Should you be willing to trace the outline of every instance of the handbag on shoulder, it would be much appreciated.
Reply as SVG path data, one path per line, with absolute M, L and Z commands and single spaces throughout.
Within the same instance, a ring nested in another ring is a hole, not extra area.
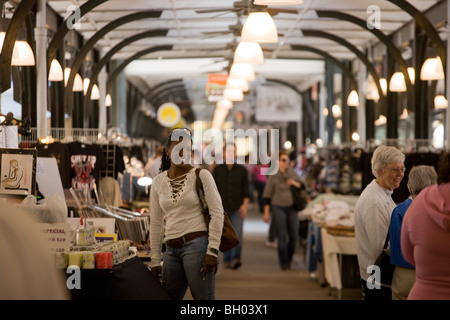
M 304 209 L 307 205 L 308 201 L 307 198 L 307 194 L 303 187 L 297 188 L 294 186 L 290 187 L 293 199 L 294 204 L 293 205 L 296 210 L 300 211 Z
M 230 250 L 238 245 L 240 241 L 238 236 L 227 214 L 223 211 L 224 219 L 223 230 L 222 232 L 221 241 L 219 249 L 222 253 Z M 206 225 L 209 226 L 210 218 L 209 210 L 205 201 L 203 185 L 201 179 L 199 175 L 201 169 L 197 168 L 195 172 L 196 174 L 196 190 L 199 197 L 202 209 L 203 214 L 205 219 Z
M 382 252 L 380 254 L 377 258 L 374 264 L 378 266 L 380 269 L 380 280 L 381 284 L 387 286 L 391 286 L 395 265 L 391 264 L 390 261 L 390 256 L 386 251 L 389 240 L 389 231 L 388 231 L 383 248 Z

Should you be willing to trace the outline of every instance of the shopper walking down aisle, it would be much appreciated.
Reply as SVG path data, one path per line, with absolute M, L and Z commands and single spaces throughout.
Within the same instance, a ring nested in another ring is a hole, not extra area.
M 298 236 L 299 226 L 298 211 L 292 206 L 294 204 L 290 186 L 294 186 L 299 189 L 302 184 L 302 179 L 289 164 L 290 160 L 288 154 L 280 150 L 278 158 L 278 173 L 268 176 L 267 182 L 265 186 L 263 196 L 266 202 L 264 209 L 264 220 L 267 224 L 270 220 L 270 213 L 275 224 L 278 241 L 278 256 L 281 269 L 284 270 L 290 269 L 292 260 L 296 247 Z
M 191 155 L 192 143 L 192 133 L 187 129 L 175 129 L 170 134 L 166 142 L 159 175 L 153 180 L 150 205 L 151 211 L 150 230 L 151 252 L 151 272 L 160 279 L 162 272 L 162 282 L 169 295 L 174 299 L 180 300 L 184 298 L 188 287 L 194 300 L 215 300 L 215 274 L 217 270 L 219 248 L 223 225 L 223 210 L 220 196 L 211 173 L 207 170 L 201 170 L 199 175 L 204 188 L 205 198 L 211 217 L 209 226 L 206 225 L 201 206 L 196 190 L 196 179 L 195 168 L 189 164 Z M 163 235 L 166 242 L 166 252 L 163 258 L 163 268 L 161 264 L 162 255 L 161 251 Z
M 411 196 L 395 208 L 392 213 L 390 227 L 390 260 L 391 264 L 395 265 L 392 282 L 392 300 L 406 300 L 411 289 L 415 281 L 415 270 L 413 266 L 405 261 L 402 254 L 401 245 L 401 226 L 406 212 L 412 202 L 422 190 L 431 185 L 437 183 L 437 174 L 434 167 L 422 165 L 421 166 L 413 167 L 408 176 L 408 182 L 407 186 Z
M 438 183 L 423 190 L 415 199 L 410 206 L 404 218 L 401 231 L 401 243 L 404 259 L 416 268 L 416 280 L 408 296 L 408 300 L 450 300 L 450 177 L 450 153 L 442 153 L 438 167 Z
M 405 169 L 404 165 L 405 155 L 395 147 L 380 146 L 374 151 L 371 162 L 372 172 L 376 178 L 363 190 L 354 208 L 355 220 L 355 234 L 357 245 L 357 255 L 364 300 L 392 300 L 391 288 L 383 285 L 378 290 L 376 285 L 372 290 L 367 285 L 367 281 L 371 274 L 367 272 L 368 267 L 374 264 L 377 258 L 382 251 L 387 235 L 390 224 L 391 214 L 396 206 L 391 196 L 394 190 L 400 186 L 400 183 L 403 178 Z
M 247 169 L 243 166 L 235 163 L 236 157 L 236 153 L 234 144 L 227 144 L 224 149 L 224 163 L 216 165 L 212 173 L 220 195 L 224 209 L 230 220 L 237 234 L 241 240 L 237 246 L 224 253 L 224 266 L 227 268 L 238 269 L 242 263 L 241 259 L 243 232 L 243 222 L 247 214 L 249 199 L 249 182 Z

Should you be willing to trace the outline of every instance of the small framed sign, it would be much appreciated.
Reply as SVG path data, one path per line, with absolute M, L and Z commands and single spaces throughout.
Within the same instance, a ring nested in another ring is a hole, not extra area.
M 21 196 L 25 197 L 29 195 L 34 195 L 36 186 L 36 161 L 37 153 L 36 149 L 18 149 L 0 148 L 0 195 L 6 195 Z

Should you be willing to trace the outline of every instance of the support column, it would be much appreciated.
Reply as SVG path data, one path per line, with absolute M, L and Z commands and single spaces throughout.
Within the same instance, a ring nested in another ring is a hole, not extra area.
M 414 115 L 415 113 L 414 138 L 417 139 L 429 139 L 429 117 L 428 94 L 429 86 L 428 81 L 420 80 L 420 72 L 416 73 L 415 86 L 415 106 Z M 416 29 L 415 57 L 415 61 L 416 69 L 420 70 L 425 60 L 426 56 L 426 48 L 428 40 L 428 36 L 421 34 L 421 29 Z
M 386 129 L 386 139 L 398 139 L 398 98 L 399 92 L 392 92 L 388 89 L 386 100 L 387 101 L 386 106 L 386 116 L 387 120 Z M 395 67 L 395 62 L 389 54 L 387 54 L 387 77 L 388 87 L 391 78 L 394 73 Z
M 374 124 L 375 118 L 375 101 L 373 100 L 366 100 L 365 103 L 365 110 L 366 136 L 366 141 L 369 141 L 375 138 L 375 128 Z
M 106 134 L 107 128 L 107 117 L 106 112 L 107 112 L 105 103 L 106 93 L 107 95 L 106 89 L 107 75 L 105 69 L 106 68 L 103 68 L 99 75 L 98 79 L 100 95 L 99 106 L 99 132 L 104 135 Z
M 325 121 L 326 119 L 323 113 L 324 109 L 328 109 L 327 106 L 327 94 L 326 90 L 327 90 L 324 80 L 320 82 L 319 93 L 319 114 L 318 112 L 319 120 L 319 133 L 318 135 L 324 144 L 326 144 L 325 133 Z
M 36 45 L 36 52 L 37 94 L 37 136 L 39 139 L 48 135 L 47 122 L 46 116 L 47 110 L 47 47 L 46 12 L 46 0 L 39 0 L 37 4 L 36 25 L 35 31 Z
M 360 137 L 359 143 L 365 146 L 366 142 L 366 127 L 367 125 L 365 120 L 366 118 L 365 113 L 366 115 L 366 102 L 365 93 L 363 89 L 364 87 L 364 83 L 367 77 L 367 69 L 365 65 L 361 64 L 361 69 L 358 74 L 358 79 L 357 77 L 358 85 L 359 107 L 357 107 L 357 120 L 356 128 L 358 133 Z

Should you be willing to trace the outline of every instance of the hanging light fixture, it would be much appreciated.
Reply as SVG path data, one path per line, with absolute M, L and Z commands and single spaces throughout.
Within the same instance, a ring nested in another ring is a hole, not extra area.
M 347 104 L 348 106 L 359 107 L 359 97 L 357 92 L 355 91 L 357 90 L 352 90 L 349 95 L 347 100 Z
M 404 108 L 402 114 L 400 115 L 400 119 L 403 120 L 404 120 L 408 119 L 409 115 L 408 116 L 408 112 L 406 108 Z
M 2 49 L 7 30 L 10 22 L 10 19 L 8 18 L 2 17 L 4 18 L 0 18 L 0 54 L 2 51 Z
M 226 88 L 229 89 L 238 89 L 244 92 L 247 92 L 249 89 L 248 81 L 246 79 L 240 78 L 230 78 L 230 76 L 227 80 L 226 84 Z
M 11 63 L 11 65 L 16 66 L 35 66 L 35 60 L 32 48 L 30 46 L 27 41 L 27 32 L 26 28 L 20 28 L 13 49 L 13 53 Z M 10 18 L 0 17 L 0 53 L 2 52 L 5 36 L 10 23 Z
M 81 76 L 77 73 L 75 77 L 72 91 L 77 92 L 82 92 L 84 88 L 83 87 L 83 80 Z
M 374 121 L 374 125 L 377 126 L 385 125 L 387 123 L 387 119 L 386 116 L 382 115 L 380 115 L 378 119 Z
M 64 74 L 61 65 L 57 59 L 53 59 L 51 63 L 50 69 L 48 77 L 48 80 L 54 82 L 63 81 L 64 79 Z
M 406 90 L 406 85 L 403 73 L 401 72 L 395 72 L 391 78 L 389 84 L 389 90 L 392 92 L 405 92 Z
M 108 107 L 112 106 L 112 99 L 110 94 L 108 93 L 105 98 L 105 106 Z
M 241 78 L 245 79 L 249 81 L 253 81 L 255 78 L 255 74 L 252 66 L 248 63 L 234 63 L 231 68 L 230 70 L 229 77 L 234 78 Z
M 83 79 L 83 94 L 86 95 L 87 93 L 87 91 L 89 87 L 90 82 L 90 78 L 87 78 L 87 77 Z
M 234 63 L 239 63 L 260 64 L 264 64 L 264 56 L 260 45 L 256 42 L 247 42 L 241 41 L 237 47 L 234 54 Z
M 353 132 L 352 135 L 352 139 L 354 142 L 358 142 L 360 140 L 360 136 L 357 132 Z
M 385 96 L 387 95 L 387 80 L 384 78 L 380 78 L 380 80 L 379 80 L 382 91 Z
M 243 90 L 235 89 L 225 89 L 223 93 L 223 98 L 230 101 L 235 102 L 243 101 L 244 99 L 244 95 L 242 91 Z
M 99 100 L 100 98 L 100 92 L 98 87 L 97 84 L 94 84 L 92 88 L 91 96 L 90 99 L 93 100 Z
M 376 86 L 372 76 L 370 75 L 369 75 L 365 83 L 365 88 L 364 93 L 365 91 L 365 97 L 367 100 L 371 100 L 378 101 L 379 99 L 379 95 L 378 91 L 377 86 Z
M 332 111 L 333 117 L 338 118 L 342 115 L 342 111 L 340 106 L 336 104 L 335 103 L 332 107 Z
M 448 106 L 448 102 L 444 95 L 436 95 L 434 99 L 434 107 L 437 109 L 446 109 Z
M 70 75 L 71 71 L 71 68 L 70 67 L 66 67 L 64 70 L 64 84 L 66 88 L 68 80 L 68 79 Z
M 441 61 L 440 57 L 435 57 L 437 58 L 430 58 L 426 59 L 426 60 L 422 66 L 420 74 L 420 79 L 425 81 L 430 80 L 437 80 L 444 79 L 445 75 L 443 69 L 442 61 Z
M 303 4 L 303 0 L 254 0 L 254 4 L 257 5 L 292 5 Z
M 35 58 L 31 47 L 27 41 L 27 34 L 25 28 L 20 28 L 13 50 L 12 58 L 11 63 L 12 66 L 35 66 Z
M 278 42 L 278 34 L 276 26 L 271 16 L 266 12 L 252 12 L 248 17 L 245 22 L 242 30 L 241 37 L 241 41 L 248 41 L 269 43 Z
M 412 67 L 408 67 L 407 69 L 411 84 L 414 85 L 415 81 L 415 69 Z

